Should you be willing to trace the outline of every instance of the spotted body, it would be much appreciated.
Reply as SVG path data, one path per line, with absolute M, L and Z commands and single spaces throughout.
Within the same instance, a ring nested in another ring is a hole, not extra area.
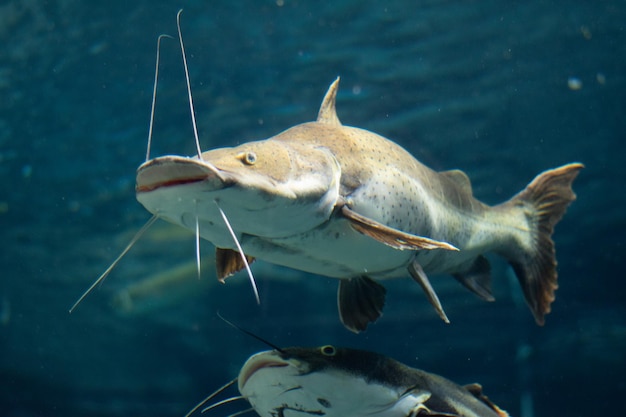
M 228 215 L 241 247 L 250 260 L 254 258 L 312 273 L 340 279 L 338 301 L 341 320 L 350 330 L 360 331 L 381 315 L 386 292 L 378 281 L 410 275 L 420 284 L 442 319 L 448 320 L 428 278 L 428 274 L 449 273 L 484 300 L 491 300 L 489 263 L 481 254 L 492 251 L 504 256 L 512 265 L 520 280 L 528 303 L 538 323 L 542 323 L 553 299 L 556 286 L 556 263 L 551 235 L 554 226 L 574 197 L 570 185 L 583 165 L 575 163 L 542 173 L 524 190 L 508 202 L 491 207 L 473 198 L 469 178 L 459 170 L 436 172 L 421 163 L 399 145 L 373 132 L 340 124 L 335 109 L 338 78 L 326 93 L 316 121 L 295 126 L 269 139 L 205 152 L 199 157 L 164 156 L 150 160 L 140 166 L 137 173 L 137 199 L 151 212 L 161 218 L 197 232 L 217 247 L 218 277 L 222 279 L 243 268 L 237 249 L 221 218 L 218 206 Z

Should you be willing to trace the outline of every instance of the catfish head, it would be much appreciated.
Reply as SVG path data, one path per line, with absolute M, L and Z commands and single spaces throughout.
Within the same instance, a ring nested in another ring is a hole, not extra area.
M 227 214 L 235 231 L 240 235 L 245 234 L 260 237 L 284 237 L 310 230 L 323 223 L 329 218 L 338 200 L 341 171 L 340 165 L 330 150 L 314 144 L 270 138 L 266 140 L 245 143 L 235 147 L 216 149 L 202 153 L 200 157 L 163 156 L 147 161 L 138 168 L 136 182 L 137 199 L 149 211 L 159 217 L 192 230 L 198 221 L 200 235 L 220 247 L 231 247 L 232 243 L 221 218 L 218 206 Z M 287 131 L 279 136 L 289 136 Z

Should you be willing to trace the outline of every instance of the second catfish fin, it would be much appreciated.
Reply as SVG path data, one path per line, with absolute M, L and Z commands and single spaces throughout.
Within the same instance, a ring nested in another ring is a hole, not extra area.
M 352 227 L 358 232 L 396 249 L 403 250 L 424 250 L 441 249 L 457 251 L 460 250 L 449 243 L 407 233 L 390 227 L 357 213 L 344 205 L 341 209 L 342 215 L 349 220 Z

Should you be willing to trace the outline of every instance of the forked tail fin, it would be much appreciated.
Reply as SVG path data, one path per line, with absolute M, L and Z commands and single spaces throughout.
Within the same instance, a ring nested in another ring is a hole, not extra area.
M 539 325 L 543 325 L 545 315 L 549 313 L 551 309 L 550 305 L 555 300 L 555 291 L 558 287 L 557 279 L 555 250 L 552 235 L 556 223 L 561 219 L 570 203 L 577 198 L 572 189 L 572 183 L 584 165 L 580 163 L 572 163 L 542 173 L 535 178 L 527 187 L 505 204 L 523 207 L 526 216 L 531 229 L 532 244 L 528 247 L 516 252 L 514 256 L 509 256 L 508 261 L 514 270 L 523 290 L 526 301 Z

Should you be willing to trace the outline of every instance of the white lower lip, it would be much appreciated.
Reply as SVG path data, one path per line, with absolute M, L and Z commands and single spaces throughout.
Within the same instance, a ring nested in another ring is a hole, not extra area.
M 263 369 L 272 368 L 277 368 L 286 367 L 290 365 L 288 361 L 283 360 L 272 351 L 267 351 L 251 356 L 241 369 L 238 379 L 238 383 L 239 391 L 241 392 L 243 388 L 248 381 L 254 374 Z

